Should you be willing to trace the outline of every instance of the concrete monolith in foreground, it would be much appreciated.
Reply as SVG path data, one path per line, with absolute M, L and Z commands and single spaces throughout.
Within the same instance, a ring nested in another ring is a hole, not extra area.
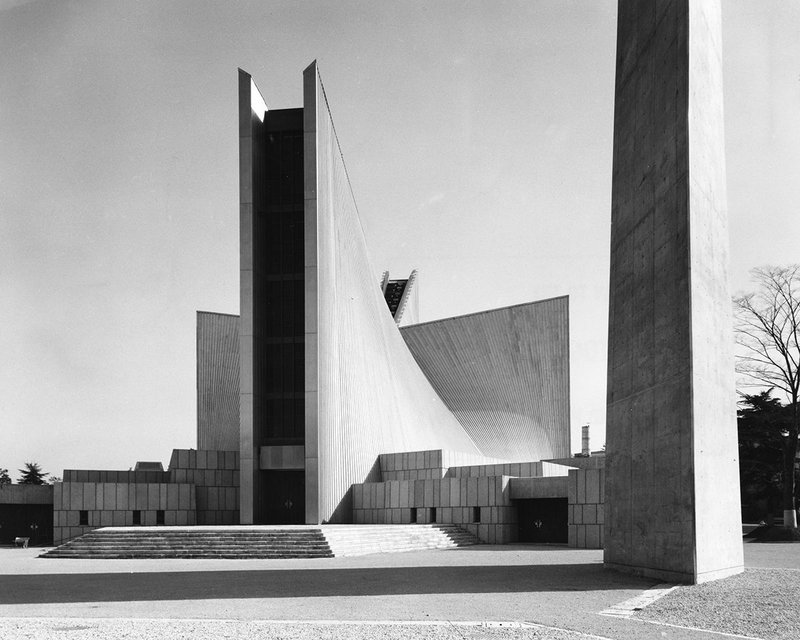
M 716 0 L 619 1 L 614 137 L 607 426 L 605 566 L 670 581 L 701 582 L 741 572 L 743 566 L 728 269 L 728 246 L 724 149 L 720 2 Z

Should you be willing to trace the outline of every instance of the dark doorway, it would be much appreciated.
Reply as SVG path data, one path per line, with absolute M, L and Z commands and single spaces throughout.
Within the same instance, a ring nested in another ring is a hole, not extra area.
M 305 524 L 305 503 L 304 470 L 271 470 L 261 472 L 261 524 Z
M 13 544 L 15 537 L 28 537 L 32 546 L 53 544 L 53 504 L 0 504 L 0 544 Z
M 568 498 L 546 498 L 544 499 L 527 499 L 515 501 L 518 509 L 519 525 L 519 541 L 537 543 L 561 543 L 566 544 L 568 540 Z

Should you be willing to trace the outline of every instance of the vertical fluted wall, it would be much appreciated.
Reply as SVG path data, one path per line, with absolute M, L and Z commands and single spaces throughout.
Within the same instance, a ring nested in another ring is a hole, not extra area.
M 197 450 L 239 450 L 239 316 L 197 311 Z
M 454 414 L 484 455 L 511 461 L 536 460 L 569 456 L 570 440 L 569 345 L 568 296 L 403 327 L 401 333 L 418 364 L 447 406 Z
M 305 269 L 306 301 L 306 522 L 343 521 L 351 516 L 350 485 L 378 477 L 377 458 L 382 453 L 442 448 L 479 454 L 478 449 L 434 391 L 409 352 L 391 316 L 376 281 L 377 270 L 371 265 L 351 188 L 315 62 L 304 73 L 306 248 Z

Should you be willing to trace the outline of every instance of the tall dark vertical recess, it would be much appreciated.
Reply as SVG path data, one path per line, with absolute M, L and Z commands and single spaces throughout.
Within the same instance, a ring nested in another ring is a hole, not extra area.
M 254 388 L 260 399 L 254 418 L 254 437 L 260 446 L 304 445 L 304 320 L 303 241 L 303 148 L 302 109 L 269 110 L 254 146 L 261 157 L 260 172 L 253 178 L 261 208 L 254 217 L 253 240 L 254 280 L 254 325 L 257 335 L 253 346 Z M 297 495 L 303 496 L 303 475 L 294 471 L 260 471 L 260 506 L 257 521 L 275 523 L 295 522 L 295 513 L 304 513 L 301 504 L 298 512 Z M 291 504 L 284 514 L 274 505 Z M 276 494 L 287 493 L 285 500 Z

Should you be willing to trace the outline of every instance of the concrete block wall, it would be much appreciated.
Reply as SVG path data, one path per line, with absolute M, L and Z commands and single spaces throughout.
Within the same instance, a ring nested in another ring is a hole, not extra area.
M 403 480 L 414 480 L 442 478 L 444 474 L 442 450 L 428 450 L 385 454 L 381 454 L 379 458 L 382 480 L 386 481 Z
M 567 458 L 559 458 L 546 460 L 544 462 L 556 464 L 575 468 L 590 469 L 605 468 L 605 452 L 598 454 L 594 454 L 588 457 L 575 456 Z
M 82 482 L 105 483 L 154 483 L 169 482 L 169 472 L 162 471 L 142 470 L 85 470 L 65 469 L 62 475 L 63 482 Z
M 0 484 L 0 505 L 13 504 L 53 504 L 54 487 L 50 485 L 10 484 Z
M 510 478 L 509 487 L 509 495 L 512 500 L 523 499 L 560 498 L 566 497 L 568 493 L 568 483 L 569 479 L 566 475 L 560 476 L 540 477 L 536 478 L 528 477 L 514 477 Z
M 516 477 L 542 477 L 542 462 L 526 462 L 524 463 L 507 463 L 488 465 L 484 464 L 480 465 L 458 466 L 452 467 L 447 470 L 446 477 L 460 478 L 465 477 L 474 477 L 497 476 L 504 475 Z
M 500 476 L 483 476 L 479 477 L 443 478 L 411 480 L 393 480 L 384 482 L 357 484 L 353 485 L 353 521 L 358 524 L 407 524 L 412 522 L 412 510 L 416 509 L 416 522 L 422 524 L 434 522 L 432 510 L 436 510 L 435 522 L 458 525 L 474 534 L 482 541 L 490 543 L 504 543 L 517 541 L 517 521 L 516 508 L 511 504 L 508 488 L 509 477 Z M 479 508 L 480 520 L 475 520 L 475 507 Z
M 142 526 L 156 526 L 157 511 L 164 511 L 164 525 L 196 525 L 195 512 L 196 508 L 195 487 L 190 484 L 150 483 L 127 483 L 64 482 L 53 485 L 54 520 L 54 544 L 58 545 L 99 527 L 110 526 L 133 526 L 133 511 L 140 511 Z M 88 518 L 86 526 L 80 524 L 80 511 L 86 511 Z
M 169 467 L 169 481 L 175 483 L 187 483 L 195 486 L 196 504 L 196 523 L 200 525 L 220 525 L 239 524 L 239 451 L 185 450 L 177 449 L 172 452 Z
M 604 545 L 605 501 L 605 469 L 570 469 L 568 477 L 568 543 L 570 547 L 600 549 Z
M 500 462 L 491 458 L 462 452 L 437 449 L 439 450 L 430 450 L 381 454 L 379 458 L 382 481 L 443 478 L 449 468 L 470 465 L 480 466 Z

